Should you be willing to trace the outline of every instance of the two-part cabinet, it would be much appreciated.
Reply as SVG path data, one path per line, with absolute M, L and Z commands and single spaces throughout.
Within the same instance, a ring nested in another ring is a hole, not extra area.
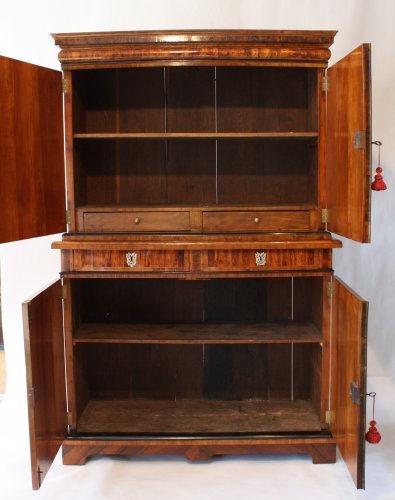
M 83 464 L 90 455 L 177 454 L 196 461 L 226 454 L 271 453 L 310 453 L 314 463 L 334 463 L 337 445 L 358 488 L 364 486 L 364 455 L 367 304 L 332 274 L 332 249 L 342 247 L 331 231 L 361 242 L 369 241 L 370 115 L 370 46 L 362 45 L 327 71 L 334 31 L 181 31 L 54 34 L 64 75 L 4 59 L 14 91 L 17 76 L 33 73 L 28 102 L 41 106 L 37 116 L 38 141 L 25 154 L 39 153 L 32 189 L 39 188 L 39 196 L 30 195 L 26 203 L 41 202 L 36 225 L 45 232 L 61 231 L 63 205 L 61 91 L 64 98 L 68 232 L 53 247 L 62 250 L 62 279 L 24 304 L 24 311 L 33 484 L 37 488 L 61 445 L 65 464 Z M 13 160 L 20 149 L 8 146 L 8 157 Z M 8 109 L 16 114 L 18 99 Z

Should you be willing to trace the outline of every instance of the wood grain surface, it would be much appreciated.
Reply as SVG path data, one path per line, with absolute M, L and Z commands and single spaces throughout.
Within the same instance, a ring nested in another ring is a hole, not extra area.
M 331 400 L 332 408 L 335 412 L 334 421 L 330 427 L 341 454 L 346 463 L 352 478 L 358 488 L 364 488 L 365 476 L 365 426 L 366 400 L 367 318 L 368 304 L 337 277 L 334 282 L 334 311 L 332 337 Z M 350 383 L 355 383 L 360 392 L 360 396 L 357 402 L 352 402 L 350 396 Z
M 364 44 L 359 47 L 342 59 L 328 70 L 329 87 L 327 99 L 327 156 L 326 175 L 327 205 L 330 211 L 328 227 L 331 231 L 360 242 L 370 242 L 370 200 L 371 192 L 370 188 L 371 168 L 371 98 L 370 75 L 370 45 Z M 355 134 L 361 134 L 361 144 L 355 144 Z
M 2 122 L 2 130 L 0 136 L 0 152 L 2 175 L 0 186 L 0 211 L 2 219 L 0 230 L 0 242 L 2 243 L 57 233 L 65 230 L 65 200 L 63 134 L 63 119 L 61 85 L 61 73 L 56 71 L 0 56 L 0 114 Z

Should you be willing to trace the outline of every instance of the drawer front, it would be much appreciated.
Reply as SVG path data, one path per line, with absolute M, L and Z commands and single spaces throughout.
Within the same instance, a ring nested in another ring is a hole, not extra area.
M 331 252 L 327 250 L 271 250 L 265 251 L 263 247 L 261 250 L 208 250 L 202 258 L 202 269 L 213 272 L 218 271 L 224 272 L 243 271 L 292 270 L 314 270 L 327 269 L 331 267 Z
M 155 212 L 142 211 L 140 212 L 88 212 L 84 213 L 84 231 L 99 232 L 157 232 L 180 231 L 190 231 L 190 212 L 177 211 Z
M 310 211 L 260 211 L 252 212 L 248 211 L 242 212 L 203 212 L 203 232 L 247 232 L 270 231 L 301 231 L 310 229 Z
M 181 250 L 170 251 L 154 250 L 140 250 L 134 251 L 132 247 L 129 251 L 121 251 L 117 250 L 111 251 L 96 251 L 76 250 L 73 252 L 72 265 L 72 271 L 92 271 L 127 272 L 143 272 L 189 271 L 189 252 Z

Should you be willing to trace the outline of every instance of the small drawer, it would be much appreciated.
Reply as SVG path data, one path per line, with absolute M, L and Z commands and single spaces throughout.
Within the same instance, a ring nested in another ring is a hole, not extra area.
M 203 232 L 237 232 L 280 231 L 301 231 L 310 229 L 310 212 L 305 209 L 300 211 L 257 211 L 253 212 L 247 211 L 241 212 L 203 212 Z
M 141 211 L 139 212 L 85 212 L 83 217 L 84 231 L 97 232 L 158 232 L 181 231 L 190 231 L 190 213 L 183 211 L 151 211 Z
M 189 271 L 189 252 L 181 250 L 168 251 L 156 250 L 133 250 L 132 245 L 130 250 L 108 250 L 103 251 L 77 250 L 73 250 L 72 271 L 85 272 L 100 272 L 104 271 L 115 272 L 156 272 Z
M 313 250 L 249 250 L 210 250 L 206 251 L 202 261 L 203 270 L 213 272 L 217 271 L 224 272 L 246 271 L 309 270 L 317 270 L 329 268 L 331 264 L 331 251 L 321 249 Z

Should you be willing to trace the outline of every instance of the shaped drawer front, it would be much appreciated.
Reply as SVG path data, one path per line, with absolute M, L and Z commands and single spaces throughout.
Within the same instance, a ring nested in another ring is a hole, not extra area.
M 279 270 L 312 270 L 329 269 L 331 266 L 331 251 L 319 249 L 313 250 L 266 250 L 263 248 L 259 250 L 208 250 L 203 259 L 203 268 L 208 271 L 256 271 Z
M 149 272 L 178 271 L 189 271 L 189 253 L 182 250 L 167 251 L 161 250 L 131 250 L 88 251 L 86 250 L 73 250 L 72 271 L 93 271 L 140 272 L 145 271 Z
M 190 213 L 187 211 L 145 211 L 131 212 L 85 212 L 83 216 L 83 230 L 89 232 L 157 232 L 180 231 L 190 231 Z
M 307 210 L 293 211 L 277 211 L 251 211 L 229 212 L 203 212 L 203 232 L 227 232 L 284 231 L 299 231 L 310 230 L 311 226 L 310 217 L 310 212 Z

